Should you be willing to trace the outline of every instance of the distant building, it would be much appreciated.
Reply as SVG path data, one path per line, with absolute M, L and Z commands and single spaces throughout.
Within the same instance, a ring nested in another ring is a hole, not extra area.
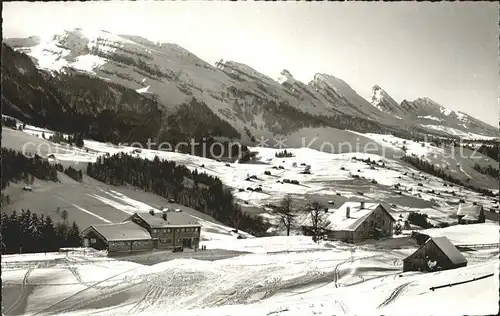
M 142 251 L 156 249 L 183 249 L 185 248 L 198 249 L 200 240 L 201 225 L 191 216 L 181 211 L 166 211 L 159 213 L 135 213 L 120 223 L 92 225 L 82 232 L 82 236 L 85 247 L 90 247 L 99 250 L 108 250 L 108 254 L 113 254 L 127 252 Z
M 436 238 L 430 238 L 412 254 L 403 260 L 403 271 L 427 271 L 452 269 L 467 266 L 467 260 L 453 244 L 445 237 L 438 237 Z
M 195 186 L 195 181 L 192 179 L 188 178 L 184 176 L 183 178 L 183 182 L 182 183 L 184 187 L 189 188 L 194 188 Z
M 370 239 L 375 239 L 383 237 L 391 237 L 393 234 L 393 225 L 396 221 L 390 213 L 379 203 L 351 202 L 345 202 L 339 209 L 330 209 L 325 213 L 325 218 L 329 223 L 324 229 L 324 235 L 330 240 L 338 240 L 351 243 L 355 243 Z M 303 231 L 307 233 L 311 227 L 304 224 Z
M 485 216 L 483 208 L 481 205 L 468 205 L 464 203 L 460 203 L 458 208 L 457 215 L 457 219 L 459 224 L 463 224 L 484 223 L 485 221 Z

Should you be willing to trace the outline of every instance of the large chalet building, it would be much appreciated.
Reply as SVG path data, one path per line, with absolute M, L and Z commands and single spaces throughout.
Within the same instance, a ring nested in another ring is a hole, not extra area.
M 175 250 L 187 248 L 198 249 L 200 240 L 201 225 L 190 215 L 181 211 L 165 211 L 158 213 L 152 211 L 148 213 L 135 213 L 130 216 L 120 223 L 92 225 L 82 232 L 82 237 L 85 247 L 89 247 L 99 250 L 107 250 L 109 255 L 127 252 L 145 251 L 155 249 L 171 249 Z
M 378 203 L 354 202 L 345 202 L 339 209 L 328 209 L 325 213 L 324 217 L 328 224 L 323 230 L 324 235 L 330 240 L 336 240 L 351 243 L 358 243 L 370 239 L 374 239 L 386 237 L 391 237 L 393 234 L 393 225 L 395 221 L 392 215 L 388 212 L 384 206 Z M 302 226 L 304 233 L 311 228 L 307 224 Z

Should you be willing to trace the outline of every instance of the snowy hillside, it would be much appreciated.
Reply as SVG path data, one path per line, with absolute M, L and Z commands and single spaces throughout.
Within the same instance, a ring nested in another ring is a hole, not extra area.
M 408 306 L 418 303 L 418 315 L 432 315 L 438 310 L 440 315 L 495 314 L 498 308 L 498 261 L 484 258 L 463 268 L 432 273 L 401 272 L 402 260 L 415 249 L 394 251 L 362 249 L 337 243 L 323 249 L 292 252 L 297 239 L 288 236 L 291 252 L 268 254 L 247 254 L 223 260 L 207 261 L 180 259 L 147 266 L 125 261 L 99 257 L 93 254 L 71 254 L 66 258 L 56 254 L 2 256 L 2 272 L 5 313 L 40 315 L 166 315 L 284 315 L 314 315 L 328 313 L 339 315 L 417 315 L 415 310 L 408 310 Z M 471 282 L 433 290 L 429 288 L 464 281 Z M 258 238 L 261 248 L 266 249 L 269 238 Z M 247 242 L 240 239 L 234 243 Z
M 274 223 L 273 211 L 268 205 L 277 205 L 286 194 L 292 194 L 299 204 L 314 199 L 326 204 L 330 201 L 337 207 L 347 200 L 382 202 L 396 216 L 406 216 L 410 211 L 427 213 L 432 224 L 446 223 L 454 224 L 459 199 L 464 199 L 469 203 L 476 202 L 484 206 L 486 211 L 498 207 L 497 200 L 458 186 L 453 186 L 438 178 L 421 172 L 398 159 L 404 155 L 402 148 L 406 146 L 408 155 L 415 155 L 448 170 L 456 178 L 466 179 L 471 178 L 470 183 L 498 192 L 498 182 L 493 178 L 478 173 L 473 167 L 474 163 L 495 167 L 495 163 L 476 153 L 477 157 L 473 159 L 457 154 L 453 156 L 444 149 L 428 143 L 418 143 L 388 135 L 351 133 L 360 139 L 365 138 L 379 144 L 374 151 L 363 153 L 349 151 L 347 147 L 344 152 L 324 152 L 307 148 L 288 148 L 287 151 L 294 157 L 282 158 L 275 157 L 279 149 L 257 147 L 249 148 L 256 153 L 256 162 L 248 164 L 234 163 L 229 164 L 206 158 L 174 152 L 143 149 L 134 153 L 135 147 L 111 145 L 90 140 L 84 140 L 84 149 L 53 146 L 53 161 L 84 168 L 86 162 L 95 162 L 99 156 L 107 154 L 127 153 L 133 156 L 152 160 L 156 157 L 176 162 L 193 170 L 217 177 L 231 189 L 237 201 L 245 211 L 259 215 Z M 119 217 L 114 212 L 122 214 L 120 219 L 134 211 L 146 212 L 150 209 L 156 209 L 165 202 L 160 201 L 137 203 L 124 199 L 132 192 L 107 188 L 92 190 L 88 186 L 85 190 L 91 201 L 98 201 L 112 210 L 107 213 L 97 212 L 97 216 L 113 221 Z M 8 147 L 20 150 L 24 141 L 41 142 L 40 134 L 51 135 L 50 131 L 27 125 L 24 131 L 4 130 L 3 141 Z M 72 203 L 85 210 L 87 202 L 76 199 Z M 311 174 L 303 174 L 306 165 L 311 165 Z M 86 225 L 91 223 L 89 218 L 84 221 Z M 207 236 L 207 240 L 219 238 Z M 365 163 L 366 158 L 374 163 Z M 294 185 L 291 180 L 298 181 Z

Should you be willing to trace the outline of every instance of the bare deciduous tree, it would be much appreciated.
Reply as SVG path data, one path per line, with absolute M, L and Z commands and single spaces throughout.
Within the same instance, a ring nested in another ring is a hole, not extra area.
M 292 196 L 288 194 L 283 199 L 278 207 L 276 208 L 275 213 L 279 216 L 280 220 L 280 223 L 285 227 L 287 232 L 287 236 L 290 236 L 290 232 L 291 228 L 295 222 L 296 213 L 295 215 L 294 213 Z
M 309 214 L 311 222 L 311 227 L 313 234 L 313 241 L 318 242 L 323 233 L 325 228 L 330 224 L 326 217 L 327 208 L 322 205 L 319 202 L 315 201 L 308 206 L 307 211 Z

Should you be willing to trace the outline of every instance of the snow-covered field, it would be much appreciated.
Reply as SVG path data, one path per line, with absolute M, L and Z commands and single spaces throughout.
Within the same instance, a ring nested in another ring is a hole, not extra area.
M 337 153 L 324 152 L 307 148 L 286 148 L 294 157 L 284 158 L 275 157 L 279 149 L 255 147 L 249 149 L 256 152 L 258 163 L 252 164 L 233 163 L 228 166 L 223 162 L 196 156 L 174 152 L 143 149 L 139 152 L 133 152 L 138 148 L 84 140 L 84 149 L 72 148 L 65 146 L 50 148 L 56 161 L 83 163 L 96 161 L 99 156 L 106 154 L 128 153 L 134 156 L 153 160 L 155 156 L 182 164 L 193 170 L 197 170 L 220 178 L 224 184 L 233 189 L 233 194 L 242 206 L 272 221 L 271 210 L 265 207 L 267 203 L 276 204 L 287 194 L 292 194 L 297 200 L 316 199 L 324 203 L 332 199 L 337 207 L 347 200 L 364 200 L 384 203 L 391 208 L 391 212 L 404 215 L 411 211 L 426 212 L 434 223 L 453 222 L 458 200 L 463 197 L 468 203 L 477 202 L 483 205 L 487 210 L 498 205 L 496 200 L 457 186 L 452 186 L 435 177 L 424 174 L 395 158 L 398 152 L 403 155 L 402 146 L 406 147 L 407 154 L 412 154 L 447 168 L 452 176 L 465 178 L 472 177 L 471 184 L 475 181 L 498 192 L 498 182 L 494 179 L 480 174 L 471 167 L 477 162 L 484 166 L 491 165 L 495 167 L 494 163 L 476 152 L 477 158 L 472 157 L 448 156 L 446 150 L 427 143 L 419 143 L 387 135 L 357 133 L 361 137 L 372 140 L 374 145 L 378 145 L 377 154 L 353 152 Z M 108 191 L 104 194 L 98 193 L 89 194 L 95 199 L 126 214 L 136 210 L 147 211 L 154 207 L 148 203 L 130 204 L 124 195 L 120 196 Z M 51 131 L 27 125 L 24 132 L 9 131 L 9 133 L 36 135 L 39 141 L 41 132 L 50 135 Z M 359 160 L 368 158 L 378 164 L 371 166 Z M 311 174 L 302 174 L 306 164 L 311 166 Z M 297 180 L 299 184 L 283 183 L 286 179 Z M 263 192 L 247 190 L 261 187 Z M 256 176 L 256 179 L 246 180 L 248 176 Z M 388 154 L 389 158 L 383 156 L 386 150 Z M 359 179 L 352 178 L 359 175 Z
M 201 261 L 189 259 L 174 260 L 149 266 L 105 258 L 90 257 L 72 253 L 66 258 L 49 254 L 43 264 L 26 259 L 27 255 L 18 255 L 2 258 L 3 272 L 4 314 L 47 315 L 294 315 L 315 315 L 324 313 L 338 315 L 459 315 L 469 314 L 482 315 L 497 313 L 498 305 L 498 264 L 496 260 L 479 260 L 463 268 L 433 273 L 401 272 L 402 260 L 413 250 L 397 251 L 357 248 L 339 243 L 302 249 L 305 243 L 302 237 L 280 237 L 233 241 L 233 249 L 259 249 L 259 252 L 274 252 L 277 244 L 288 244 L 286 251 L 271 254 L 261 253 L 247 254 L 228 259 L 213 261 Z M 489 275 L 496 275 L 468 283 L 433 290 L 429 288 Z M 407 306 L 420 306 L 417 310 Z M 30 261 L 30 267 L 22 264 Z
M 431 315 L 495 314 L 498 306 L 498 249 L 485 249 L 463 253 L 469 261 L 468 267 L 429 274 L 413 272 L 402 273 L 402 260 L 417 248 L 406 245 L 403 249 L 388 249 L 367 244 L 356 246 L 335 242 L 313 243 L 310 237 L 301 236 L 256 238 L 216 222 L 194 210 L 185 209 L 202 223 L 201 242 L 209 249 L 240 251 L 248 253 L 228 259 L 211 261 L 190 259 L 176 259 L 149 266 L 79 252 L 6 256 L 2 256 L 3 300 L 4 314 L 47 315 L 243 315 L 315 315 L 319 314 L 372 315 Z M 68 148 L 54 154 L 54 161 L 93 162 L 101 155 L 125 152 L 148 160 L 157 156 L 218 177 L 231 189 L 242 206 L 261 208 L 261 215 L 272 219 L 267 203 L 277 204 L 284 195 L 290 193 L 297 199 L 316 199 L 323 197 L 334 202 L 335 208 L 347 200 L 378 201 L 389 205 L 395 218 L 413 211 L 426 213 L 432 223 L 455 222 L 458 199 L 481 203 L 487 209 L 495 205 L 494 199 L 448 184 L 437 178 L 421 173 L 398 160 L 368 153 L 328 153 L 306 148 L 286 149 L 294 155 L 289 158 L 276 158 L 277 149 L 255 147 L 250 150 L 257 152 L 257 164 L 224 163 L 209 159 L 174 152 L 146 150 L 134 153 L 134 147 L 119 146 L 86 140 L 84 149 Z M 87 222 L 118 221 L 135 212 L 147 212 L 151 209 L 159 210 L 167 202 L 128 188 L 110 188 L 87 177 L 83 183 L 65 182 L 52 188 L 35 185 L 30 197 L 45 197 L 53 191 L 58 199 L 74 207 L 69 217 L 78 211 L 85 213 Z M 447 236 L 454 244 L 498 243 L 498 225 L 489 221 L 485 224 L 461 225 L 422 231 L 431 236 Z M 437 147 L 405 141 L 407 152 L 432 160 L 445 154 Z M 403 140 L 386 135 L 366 134 L 368 138 L 397 153 L 403 144 Z M 47 137 L 50 131 L 29 126 L 22 132 L 14 131 L 4 134 L 35 135 L 39 140 L 43 131 Z M 487 276 L 492 273 L 497 274 L 479 280 L 432 291 L 431 287 Z M 449 168 L 457 172 L 470 173 L 462 164 L 462 168 Z M 301 174 L 306 165 L 311 165 L 311 174 Z M 248 187 L 262 187 L 262 192 L 248 191 Z M 299 184 L 281 183 L 284 179 L 297 180 Z M 369 165 L 359 160 L 368 158 L 377 165 Z M 72 188 L 78 193 L 78 200 L 67 191 Z M 407 308 L 416 302 L 421 309 Z M 247 181 L 247 177 L 253 175 L 258 178 Z M 247 239 L 236 239 L 239 234 Z
M 432 237 L 438 237 L 445 236 L 454 244 L 488 244 L 499 243 L 499 227 L 498 223 L 482 223 L 484 224 L 461 225 L 457 225 L 444 228 L 433 228 L 419 231 Z

